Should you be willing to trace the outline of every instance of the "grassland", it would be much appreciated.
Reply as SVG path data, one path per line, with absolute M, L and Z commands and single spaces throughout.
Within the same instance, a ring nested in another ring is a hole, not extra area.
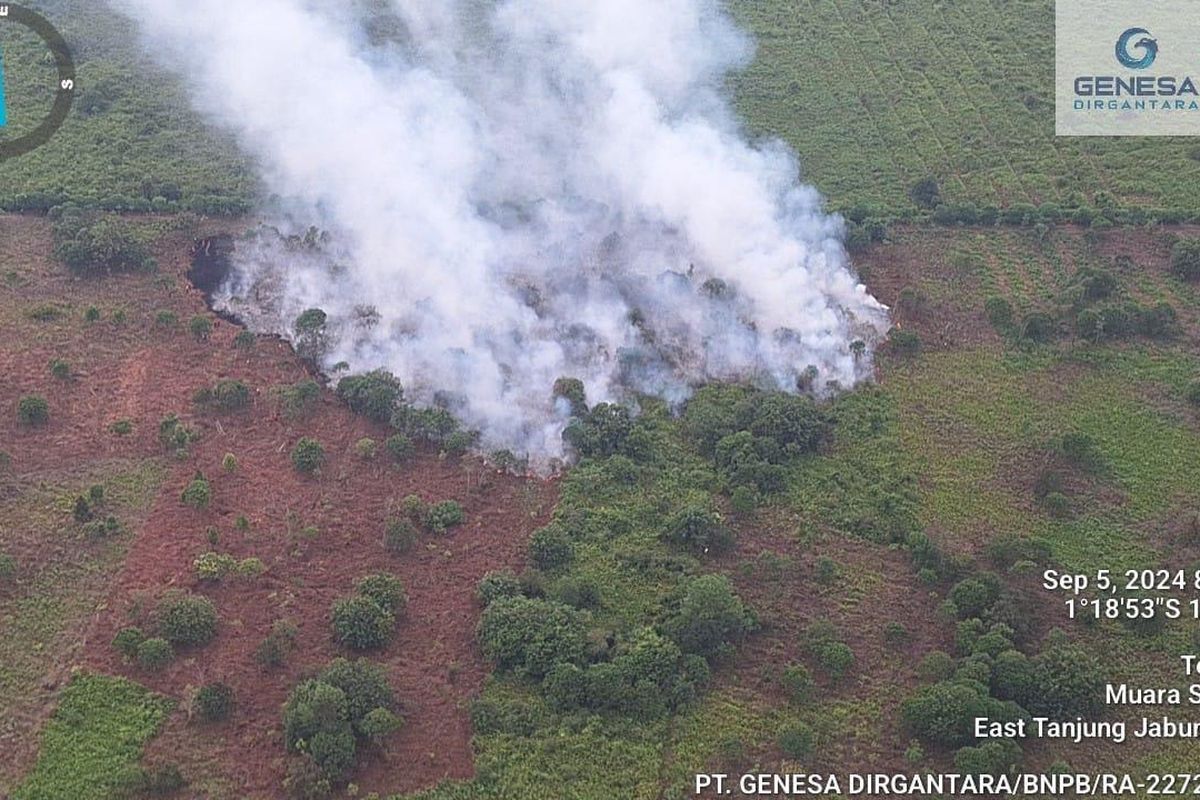
M 1054 10 L 1049 0 L 966 0 L 950 3 L 894 3 L 878 0 L 802 0 L 798 3 L 736 0 L 731 5 L 739 21 L 754 33 L 759 48 L 753 65 L 733 79 L 739 108 L 755 132 L 783 138 L 799 154 L 803 176 L 824 191 L 834 208 L 875 207 L 896 215 L 915 210 L 906 192 L 914 183 L 930 176 L 938 181 L 947 200 L 1003 207 L 1018 203 L 1070 203 L 1074 194 L 1090 203 L 1159 207 L 1193 213 L 1200 209 L 1200 149 L 1189 139 L 1081 139 L 1053 137 Z
M 114 795 L 136 769 L 144 743 L 153 736 L 174 704 L 124 679 L 84 674 L 75 677 L 63 693 L 58 708 L 42 736 L 41 753 L 36 767 L 14 793 L 15 800 L 58 800 L 67 796 L 84 800 L 103 800 Z

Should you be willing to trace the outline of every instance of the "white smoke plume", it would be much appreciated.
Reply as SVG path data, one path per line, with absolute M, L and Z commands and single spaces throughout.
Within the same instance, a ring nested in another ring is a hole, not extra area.
M 797 162 L 779 143 L 753 144 L 744 137 L 723 93 L 723 78 L 750 58 L 751 45 L 716 0 L 374 0 L 338 4 L 301 0 L 110 0 L 137 21 L 149 45 L 187 77 L 199 108 L 235 131 L 260 166 L 280 219 L 329 232 L 315 248 L 284 248 L 265 237 L 241 247 L 227 302 L 256 324 L 289 333 L 290 321 L 309 306 L 329 313 L 331 340 L 325 364 L 347 361 L 355 372 L 383 366 L 398 375 L 412 400 L 446 402 L 491 445 L 547 457 L 560 454 L 564 412 L 549 397 L 560 375 L 583 379 L 591 402 L 647 391 L 677 401 L 706 379 L 748 380 L 794 392 L 807 367 L 818 369 L 817 387 L 851 384 L 870 375 L 870 356 L 857 357 L 848 345 L 859 338 L 872 345 L 886 324 L 886 312 L 859 284 L 847 265 L 840 220 L 824 214 L 816 190 L 799 183 Z

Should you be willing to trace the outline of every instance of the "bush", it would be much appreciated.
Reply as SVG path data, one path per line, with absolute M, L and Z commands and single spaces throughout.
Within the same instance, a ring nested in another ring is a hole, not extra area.
M 140 667 L 149 671 L 158 671 L 164 668 L 174 657 L 174 651 L 169 642 L 163 638 L 156 637 L 144 639 L 136 648 L 136 659 Z
M 1021 338 L 1037 343 L 1048 343 L 1057 333 L 1057 325 L 1052 317 L 1045 312 L 1036 311 L 1026 314 L 1022 321 L 1021 330 Z
M 757 509 L 759 502 L 758 494 L 751 486 L 736 486 L 731 493 L 730 500 L 731 506 L 735 514 L 744 516 L 752 513 Z
M 678 643 L 684 653 L 693 653 L 707 657 L 716 655 L 757 627 L 756 621 L 733 590 L 727 578 L 717 575 L 703 575 L 689 579 L 681 585 L 675 607 L 664 623 L 664 632 Z
M 1024 755 L 1020 746 L 1011 740 L 987 741 L 977 746 L 965 747 L 957 751 L 954 758 L 954 766 L 956 771 L 962 774 L 986 775 L 1001 775 L 1016 773 Z
M 49 369 L 52 376 L 59 380 L 66 381 L 71 378 L 71 368 L 68 362 L 59 358 L 54 358 L 49 363 Z
M 188 646 L 200 646 L 208 643 L 216 634 L 218 618 L 213 603 L 206 598 L 195 595 L 177 595 L 168 597 L 159 603 L 156 613 L 158 630 L 161 636 L 173 644 Z
M 908 193 L 911 200 L 920 207 L 926 209 L 933 209 L 941 202 L 940 189 L 937 181 L 932 177 L 926 177 L 911 186 Z
M 181 503 L 197 510 L 205 509 L 211 501 L 211 486 L 201 473 L 197 472 L 191 482 L 186 486 L 181 495 Z
M 555 599 L 569 606 L 580 609 L 588 609 L 600 607 L 601 602 L 601 593 L 598 584 L 589 578 L 568 577 L 559 582 L 554 591 Z
M 406 435 L 402 433 L 396 433 L 388 438 L 385 443 L 386 448 L 395 462 L 402 463 L 408 460 L 413 454 L 415 449 L 412 440 Z
M 446 500 L 431 505 L 423 512 L 423 520 L 426 527 L 437 533 L 443 533 L 449 528 L 462 524 L 465 518 L 463 510 L 460 504 L 453 500 Z
M 325 453 L 323 447 L 317 440 L 307 437 L 303 437 L 297 443 L 291 453 L 291 459 L 294 466 L 299 472 L 306 474 L 312 474 L 318 471 L 325 461 Z
M 92 276 L 153 268 L 154 263 L 148 250 L 135 235 L 129 224 L 120 219 L 109 217 L 100 218 L 72 209 L 61 216 L 54 227 L 55 255 L 74 273 Z
M 128 627 L 118 631 L 112 642 L 113 647 L 127 659 L 131 660 L 137 657 L 139 647 L 146 638 L 144 633 L 139 627 Z
M 983 617 L 991 607 L 1000 597 L 1002 586 L 995 574 L 983 572 L 964 579 L 953 587 L 948 596 L 957 609 L 961 618 Z
M 222 471 L 228 474 L 232 474 L 236 472 L 238 468 L 238 461 L 235 455 L 231 453 L 227 453 L 223 456 L 221 465 Z
M 274 623 L 271 633 L 259 644 L 255 651 L 255 660 L 265 668 L 274 668 L 282 665 L 295 646 L 295 641 L 297 630 L 295 625 L 284 620 L 279 620 Z
M 120 436 L 126 436 L 132 433 L 134 428 L 132 421 L 127 419 L 122 419 L 113 422 L 109 427 L 109 431 L 114 434 Z
M 916 735 L 934 744 L 949 747 L 956 747 L 973 742 L 973 719 L 987 716 L 988 704 L 978 687 L 960 683 L 942 682 L 923 688 L 901 705 L 901 716 L 907 728 Z
M 177 327 L 179 323 L 178 316 L 175 312 L 168 310 L 160 310 L 155 314 L 154 323 L 157 327 L 170 329 Z
M 997 296 L 991 296 L 986 299 L 984 307 L 986 315 L 989 321 L 997 330 L 1006 331 L 1011 327 L 1014 319 L 1014 311 L 1010 302 L 1005 298 Z
M 509 570 L 487 572 L 479 582 L 476 592 L 477 598 L 485 606 L 500 598 L 518 597 L 522 592 L 522 587 L 519 578 Z
M 357 726 L 375 708 L 391 708 L 394 703 L 394 697 L 383 668 L 365 659 L 350 660 L 342 658 L 333 660 L 320 674 L 318 680 L 334 687 L 342 692 L 345 698 L 347 715 L 351 723 Z
M 233 689 L 224 683 L 214 682 L 202 686 L 195 695 L 195 705 L 200 717 L 206 721 L 218 721 L 226 719 L 232 711 L 234 700 Z
M 177 415 L 169 414 L 160 421 L 159 428 L 159 440 L 163 447 L 174 451 L 179 455 L 185 454 L 190 444 L 199 438 L 199 433 L 181 422 Z
M 606 403 L 599 403 L 585 415 L 574 418 L 563 432 L 563 440 L 582 457 L 606 458 L 620 451 L 633 428 L 633 423 L 628 409 L 622 406 Z
M 1193 238 L 1189 239 L 1181 239 L 1173 246 L 1170 265 L 1171 271 L 1178 277 L 1187 281 L 1194 281 L 1200 278 L 1200 239 Z
M 192 317 L 189 321 L 188 329 L 194 339 L 199 342 L 205 342 L 209 340 L 213 329 L 213 324 L 208 317 L 201 315 L 197 315 Z
M 320 395 L 320 385 L 310 379 L 305 379 L 289 386 L 278 387 L 276 390 L 282 411 L 288 418 L 295 419 L 303 416 L 310 411 Z
M 294 321 L 295 339 L 295 346 L 297 353 L 301 358 L 312 361 L 320 360 L 328 346 L 328 335 L 326 329 L 327 315 L 323 310 L 316 308 L 310 308 L 301 313 Z
M 251 392 L 248 386 L 242 381 L 233 379 L 223 379 L 211 388 L 204 388 L 195 393 L 194 402 L 198 405 L 205 406 L 221 412 L 233 412 L 247 407 L 251 401 Z
M 839 641 L 829 641 L 816 646 L 815 653 L 820 667 L 834 680 L 841 680 L 854 664 L 855 658 L 854 653 L 848 645 Z
M 377 451 L 377 444 L 375 440 L 369 437 L 365 437 L 358 440 L 355 445 L 355 451 L 358 456 L 364 460 L 372 460 L 376 457 Z
M 556 400 L 561 400 L 565 403 L 569 415 L 573 417 L 581 417 L 587 414 L 588 408 L 584 384 L 576 378 L 560 377 L 554 382 L 552 394 Z
M 531 560 L 536 567 L 543 570 L 553 570 L 565 566 L 571 562 L 574 556 L 574 549 L 571 542 L 561 527 L 557 525 L 548 525 L 536 531 L 531 538 L 529 550 Z
M 381 744 L 386 737 L 401 729 L 404 722 L 391 711 L 385 708 L 374 708 L 364 716 L 358 727 L 361 734 L 371 742 L 377 745 Z
M 248 330 L 240 330 L 234 339 L 234 346 L 243 350 L 253 348 L 256 343 L 256 337 L 254 333 Z
M 193 564 L 198 580 L 217 582 L 222 580 L 237 569 L 238 563 L 234 557 L 228 554 L 209 551 L 194 559 Z
M 380 423 L 388 423 L 403 398 L 403 394 L 399 380 L 389 372 L 379 369 L 360 375 L 343 377 L 337 385 L 336 394 L 342 400 L 356 413 Z
M 791 664 L 784 669 L 781 675 L 780 681 L 790 700 L 797 703 L 804 703 L 810 699 L 813 687 L 813 680 L 811 674 L 807 668 L 801 664 Z
M 479 628 L 479 636 L 484 654 L 501 669 L 510 669 L 537 679 L 543 678 L 554 665 L 562 663 L 581 664 L 586 650 L 586 630 L 577 611 L 561 603 L 523 597 L 502 597 L 491 602 L 484 611 Z
M 387 573 L 380 573 L 367 576 L 359 580 L 356 587 L 360 595 L 371 599 L 393 615 L 401 614 L 405 609 L 407 602 L 407 595 L 401 581 L 397 576 Z
M 31 427 L 43 426 L 49 422 L 49 406 L 45 398 L 35 395 L 20 397 L 17 409 L 17 418 L 21 424 Z
M 720 553 L 730 548 L 734 540 L 732 532 L 726 527 L 718 514 L 701 506 L 688 506 L 672 516 L 661 536 L 664 541 L 673 545 L 686 548 L 695 553 Z
M 178 767 L 173 764 L 163 764 L 145 768 L 138 768 L 119 778 L 118 795 L 124 797 L 169 796 L 175 794 L 185 787 L 186 783 Z
M 393 632 L 395 621 L 391 613 L 377 602 L 369 597 L 357 596 L 339 600 L 333 605 L 332 624 L 335 640 L 341 644 L 356 650 L 366 650 L 382 648 L 389 642 Z
M 393 554 L 399 554 L 407 552 L 414 546 L 417 540 L 417 532 L 412 523 L 405 519 L 389 519 L 386 524 L 384 542 L 386 549 Z
M 779 746 L 785 756 L 792 759 L 802 759 L 811 754 L 814 743 L 814 734 L 810 727 L 802 723 L 796 723 L 786 726 L 779 735 Z
M 1188 403 L 1194 407 L 1200 407 L 1200 379 L 1196 379 L 1189 383 L 1185 391 L 1185 397 Z
M 921 341 L 919 336 L 916 332 L 908 330 L 892 329 L 888 336 L 888 345 L 891 352 L 898 356 L 915 356 L 921 351 Z

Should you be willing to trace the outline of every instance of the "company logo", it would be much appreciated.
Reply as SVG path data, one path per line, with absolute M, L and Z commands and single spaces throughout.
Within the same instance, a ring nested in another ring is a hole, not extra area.
M 1158 52 L 1158 45 L 1156 40 L 1150 37 L 1149 31 L 1139 27 L 1133 27 L 1124 31 L 1116 42 L 1115 53 L 1118 62 L 1126 68 L 1139 70 L 1148 68 L 1154 63 Z M 1131 48 L 1141 51 L 1141 56 L 1136 58 L 1130 53 Z M 1139 36 L 1143 37 L 1134 42 Z
M 7 111 L 4 81 L 4 68 L 3 51 L 0 47 L 0 128 L 7 126 Z

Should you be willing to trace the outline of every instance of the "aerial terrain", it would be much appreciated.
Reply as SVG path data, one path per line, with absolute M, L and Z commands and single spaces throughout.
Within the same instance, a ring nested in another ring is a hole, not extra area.
M 675 798 L 691 796 L 696 772 L 1047 770 L 1096 765 L 1129 773 L 1183 771 L 1200 757 L 1194 742 L 978 743 L 955 727 L 955 715 L 1014 708 L 1066 717 L 1121 714 L 1097 705 L 1104 682 L 1170 683 L 1200 642 L 1200 625 L 1069 621 L 1061 595 L 1041 588 L 1042 570 L 1195 569 L 1200 549 L 1200 146 L 1186 139 L 1053 138 L 1053 5 L 1047 0 L 896 4 L 874 0 L 730 0 L 730 13 L 757 43 L 753 58 L 723 86 L 749 135 L 785 141 L 829 210 L 843 216 L 850 265 L 870 293 L 890 309 L 890 329 L 872 353 L 871 379 L 815 398 L 726 382 L 699 387 L 682 403 L 640 396 L 635 411 L 591 402 L 570 374 L 544 389 L 571 409 L 565 463 L 527 465 L 521 453 L 489 451 L 449 414 L 412 404 L 389 374 L 325 369 L 307 352 L 324 319 L 297 320 L 295 337 L 252 331 L 212 301 L 213 278 L 228 271 L 226 247 L 261 229 L 265 190 L 231 134 L 194 111 L 183 79 L 146 55 L 128 23 L 94 3 L 32 2 L 71 42 L 81 85 L 71 117 L 47 145 L 0 165 L 0 757 L 0 798 L 43 800 L 134 797 L 275 798 Z M 36 41 L 3 41 L 10 87 L 46 68 Z

